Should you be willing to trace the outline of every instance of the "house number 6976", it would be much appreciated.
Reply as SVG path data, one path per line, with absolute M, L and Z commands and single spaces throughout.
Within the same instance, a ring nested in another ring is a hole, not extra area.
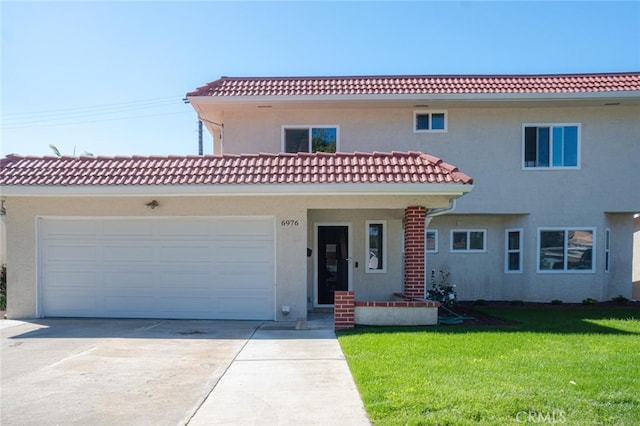
M 295 227 L 299 226 L 299 220 L 295 219 L 286 219 L 281 221 L 281 226 L 284 227 Z

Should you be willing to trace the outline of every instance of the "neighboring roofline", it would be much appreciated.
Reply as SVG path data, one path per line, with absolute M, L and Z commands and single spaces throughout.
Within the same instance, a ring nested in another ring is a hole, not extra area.
M 473 190 L 473 184 L 440 183 L 339 183 L 317 184 L 236 184 L 214 185 L 135 185 L 127 186 L 89 185 L 79 186 L 75 185 L 65 186 L 41 185 L 0 185 L 1 198 L 12 197 L 65 197 L 88 196 L 173 196 L 177 197 L 192 196 L 361 196 L 365 195 L 388 196 L 421 196 L 438 195 L 459 197 Z

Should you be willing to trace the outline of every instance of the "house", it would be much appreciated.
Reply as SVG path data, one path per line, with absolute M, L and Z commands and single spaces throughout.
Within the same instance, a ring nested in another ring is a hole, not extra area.
M 461 300 L 515 300 L 576 302 L 588 297 L 600 300 L 632 295 L 634 215 L 640 211 L 640 196 L 634 176 L 640 162 L 640 73 L 519 76 L 409 76 L 242 78 L 223 77 L 187 94 L 187 99 L 214 138 L 214 156 L 60 158 L 11 155 L 1 161 L 0 183 L 6 210 L 10 317 L 68 316 L 260 319 L 288 320 L 305 317 L 310 309 L 332 307 L 334 291 L 352 289 L 357 300 L 389 300 L 395 292 L 422 299 L 431 270 L 447 270 Z

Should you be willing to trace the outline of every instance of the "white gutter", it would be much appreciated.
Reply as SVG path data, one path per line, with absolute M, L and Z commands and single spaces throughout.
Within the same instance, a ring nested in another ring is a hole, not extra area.
M 284 196 L 302 196 L 325 195 L 349 196 L 372 195 L 384 196 L 403 195 L 415 196 L 436 195 L 459 197 L 472 190 L 474 185 L 448 183 L 444 184 L 404 183 L 318 183 L 243 184 L 233 184 L 152 185 L 139 184 L 135 185 L 30 185 L 0 185 L 0 192 L 4 197 L 13 196 L 36 196 L 40 197 L 57 196 Z
M 449 101 L 458 100 L 491 101 L 534 101 L 557 100 L 590 100 L 625 99 L 636 99 L 640 97 L 640 91 L 612 91 L 606 92 L 531 93 L 479 93 L 445 94 L 430 93 L 422 94 L 370 94 L 318 95 L 263 95 L 241 96 L 213 96 L 203 95 L 187 97 L 192 104 L 231 104 L 252 102 L 259 103 L 268 103 L 317 101 L 404 101 L 435 100 Z

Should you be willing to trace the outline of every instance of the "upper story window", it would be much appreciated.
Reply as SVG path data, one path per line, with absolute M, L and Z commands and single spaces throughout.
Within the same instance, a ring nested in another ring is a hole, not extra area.
M 417 111 L 414 111 L 414 133 L 431 132 L 447 132 L 447 115 L 446 111 L 440 111 L 421 110 Z
M 580 161 L 580 124 L 523 124 L 523 168 L 578 168 Z
M 317 126 L 283 126 L 283 151 L 288 153 L 307 152 L 313 153 L 316 152 L 326 152 L 335 153 L 338 149 L 338 126 L 325 126 L 319 125 Z

